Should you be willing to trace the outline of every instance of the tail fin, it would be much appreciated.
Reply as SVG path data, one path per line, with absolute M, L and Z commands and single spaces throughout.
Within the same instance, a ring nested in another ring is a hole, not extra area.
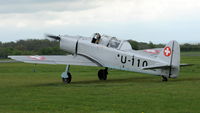
M 169 64 L 169 68 L 168 69 L 164 69 L 163 72 L 166 73 L 162 75 L 170 78 L 175 78 L 179 75 L 180 65 L 180 49 L 179 45 L 177 41 L 170 41 L 162 50 L 158 56 L 157 58 L 159 61 L 163 61 L 162 62 L 167 64 L 168 66 Z

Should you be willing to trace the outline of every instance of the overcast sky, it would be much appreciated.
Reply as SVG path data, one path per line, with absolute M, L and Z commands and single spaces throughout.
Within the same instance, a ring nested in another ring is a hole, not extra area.
M 90 36 L 94 33 L 97 32 L 108 35 L 115 36 L 121 39 L 132 39 L 138 41 L 142 41 L 147 42 L 151 41 L 155 43 L 166 43 L 171 40 L 176 40 L 181 43 L 189 42 L 194 43 L 200 42 L 200 0 L 0 0 L 0 41 L 4 42 L 20 40 L 20 39 L 39 38 L 45 38 L 43 34 L 48 33 L 57 35 L 61 34 Z

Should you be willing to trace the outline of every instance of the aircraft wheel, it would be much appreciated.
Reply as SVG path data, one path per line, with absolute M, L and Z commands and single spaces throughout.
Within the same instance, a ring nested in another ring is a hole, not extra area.
M 105 69 L 100 69 L 98 72 L 98 76 L 99 80 L 107 80 L 107 75 L 108 73 L 106 69 L 104 70 Z
M 168 78 L 164 76 L 162 76 L 163 79 L 162 80 L 163 82 L 167 82 L 168 80 Z
M 68 72 L 68 74 L 67 72 L 68 78 L 62 78 L 62 81 L 67 84 L 68 83 L 70 83 L 72 78 L 71 73 Z

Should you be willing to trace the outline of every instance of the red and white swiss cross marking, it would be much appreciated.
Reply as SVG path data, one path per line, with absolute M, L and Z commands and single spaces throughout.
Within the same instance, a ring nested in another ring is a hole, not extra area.
M 45 60 L 45 57 L 41 56 L 27 56 L 30 58 L 34 60 Z
M 172 52 L 170 47 L 165 47 L 164 50 L 164 55 L 166 56 L 170 56 Z

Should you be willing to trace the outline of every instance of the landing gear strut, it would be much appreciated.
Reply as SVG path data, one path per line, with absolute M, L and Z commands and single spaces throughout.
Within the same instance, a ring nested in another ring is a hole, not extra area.
M 168 80 L 168 78 L 164 76 L 162 76 L 163 79 L 162 80 L 163 82 L 167 82 Z
M 68 83 L 70 83 L 72 78 L 72 76 L 70 72 L 69 71 L 70 65 L 67 65 L 66 68 L 65 72 L 62 73 L 61 78 L 62 76 L 62 81 L 67 84 Z
M 108 72 L 107 73 L 108 69 L 109 68 L 104 68 L 106 69 L 100 69 L 98 72 L 98 76 L 99 80 L 107 80 L 107 76 Z

